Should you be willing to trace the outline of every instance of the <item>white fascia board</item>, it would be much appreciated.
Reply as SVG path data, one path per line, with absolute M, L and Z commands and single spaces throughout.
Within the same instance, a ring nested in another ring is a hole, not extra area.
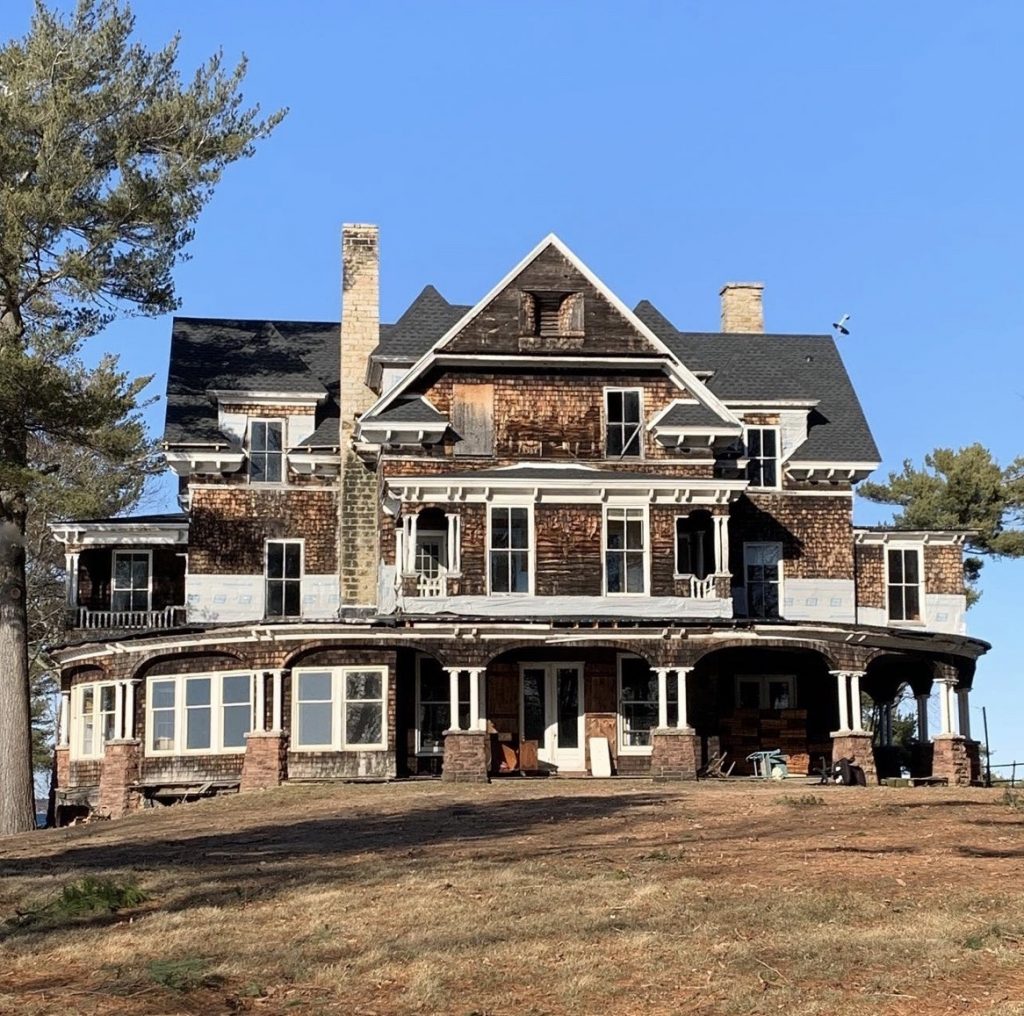
M 908 543 L 943 545 L 962 545 L 970 534 L 958 531 L 930 530 L 867 530 L 854 527 L 854 539 L 857 544 L 878 545 Z
M 782 409 L 791 409 L 800 408 L 813 409 L 819 405 L 820 399 L 782 399 L 760 400 L 744 399 L 740 400 L 728 399 L 723 401 L 728 408 L 737 410 L 750 409 L 762 410 L 775 408 Z
M 328 393 L 324 391 L 294 392 L 210 389 L 209 393 L 215 397 L 220 404 L 246 403 L 250 404 L 271 406 L 290 405 L 313 406 L 327 398 Z
M 388 392 L 383 394 L 364 416 L 378 413 L 409 387 L 437 359 L 437 354 L 505 288 L 549 246 L 554 246 L 620 313 L 630 324 L 667 358 L 669 371 L 693 394 L 719 415 L 730 422 L 740 423 L 731 412 L 688 367 L 682 364 L 668 346 L 642 321 L 553 233 L 549 233 L 480 300 L 455 323 L 412 367 L 404 379 Z
M 337 449 L 332 452 L 319 453 L 313 452 L 305 453 L 289 452 L 288 457 L 288 463 L 290 467 L 300 474 L 310 475 L 314 474 L 325 475 L 335 475 L 340 469 L 340 462 Z
M 55 539 L 63 545 L 99 546 L 155 544 L 162 545 L 179 545 L 188 543 L 188 521 L 172 523 L 122 523 L 118 524 L 98 522 L 87 523 L 81 522 L 50 523 L 49 528 Z
M 242 466 L 245 455 L 241 452 L 219 454 L 216 450 L 196 450 L 166 451 L 164 457 L 171 469 L 180 476 L 195 474 L 217 474 L 238 471 Z
M 435 444 L 441 441 L 447 428 L 447 424 L 439 426 L 437 421 L 426 423 L 412 423 L 404 422 L 393 424 L 383 424 L 371 423 L 366 426 L 359 425 L 359 440 L 371 445 L 414 445 Z
M 809 479 L 819 474 L 828 480 L 840 476 L 847 478 L 852 482 L 858 482 L 864 479 L 878 468 L 880 462 L 839 462 L 799 461 L 789 460 L 784 465 L 786 474 L 795 479 L 795 474 L 802 474 L 802 478 Z

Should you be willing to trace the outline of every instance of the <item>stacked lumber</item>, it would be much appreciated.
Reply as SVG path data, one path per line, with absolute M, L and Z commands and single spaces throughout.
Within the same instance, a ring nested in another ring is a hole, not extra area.
M 808 743 L 807 709 L 787 709 L 772 711 L 737 709 L 732 714 L 722 717 L 719 724 L 722 748 L 737 760 L 737 773 L 753 774 L 753 765 L 745 761 L 747 756 L 758 751 L 778 749 L 789 758 L 788 767 L 791 774 L 804 775 L 816 770 L 818 755 L 830 756 L 831 746 Z

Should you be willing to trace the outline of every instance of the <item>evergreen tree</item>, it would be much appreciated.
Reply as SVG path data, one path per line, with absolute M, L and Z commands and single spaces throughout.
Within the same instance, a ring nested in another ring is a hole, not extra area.
M 79 0 L 73 14 L 62 16 L 38 1 L 28 34 L 0 46 L 0 834 L 30 829 L 34 820 L 31 772 L 29 633 L 26 558 L 30 506 L 47 472 L 32 456 L 32 440 L 89 451 L 111 462 L 135 462 L 145 453 L 136 410 L 141 383 L 130 381 L 109 356 L 90 369 L 81 359 L 82 344 L 121 313 L 162 314 L 176 307 L 172 270 L 192 238 L 195 222 L 227 164 L 253 154 L 255 141 L 268 135 L 284 113 L 261 120 L 258 107 L 246 108 L 240 91 L 246 63 L 228 71 L 218 53 L 183 84 L 177 66 L 178 39 L 153 53 L 131 39 L 135 21 L 128 6 L 115 0 Z
M 977 443 L 957 451 L 939 448 L 925 457 L 923 469 L 915 468 L 908 459 L 900 473 L 890 473 L 887 483 L 861 483 L 858 493 L 869 500 L 899 507 L 892 520 L 895 529 L 942 529 L 967 531 L 965 546 L 972 553 L 964 559 L 965 581 L 969 606 L 981 596 L 977 586 L 984 557 L 1024 557 L 1024 457 L 1018 458 L 1006 468 L 1001 467 L 988 449 Z

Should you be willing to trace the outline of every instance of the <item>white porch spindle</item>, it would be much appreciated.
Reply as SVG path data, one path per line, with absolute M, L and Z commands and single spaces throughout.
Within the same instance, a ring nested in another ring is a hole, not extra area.
M 969 703 L 969 689 L 965 688 L 957 688 L 957 692 L 959 711 L 959 733 L 967 739 L 971 739 L 970 726 Z
M 863 732 L 861 702 L 860 681 L 862 674 L 861 672 L 850 672 L 849 676 L 850 680 L 850 706 L 852 713 L 852 729 L 856 732 Z
M 677 678 L 678 713 L 677 714 L 677 729 L 684 730 L 689 730 L 687 702 L 687 677 L 689 673 L 693 668 L 685 667 L 676 668 Z
M 266 691 L 266 674 L 262 671 L 256 671 L 253 676 L 255 683 L 255 715 L 252 728 L 254 732 L 262 732 L 265 728 L 265 712 L 266 703 L 265 699 Z
M 850 730 L 849 721 L 848 698 L 848 674 L 844 671 L 833 671 L 837 681 L 837 687 L 839 718 L 839 731 L 846 731 Z
M 947 680 L 943 679 L 938 681 L 940 710 L 940 735 L 948 735 L 952 732 L 951 723 L 950 696 L 949 697 L 950 684 Z
M 929 694 L 924 693 L 916 695 L 917 709 L 917 734 L 919 743 L 926 743 L 929 737 L 928 724 L 928 710 Z
M 124 724 L 124 729 L 123 736 L 130 739 L 135 737 L 135 710 L 136 688 L 140 681 L 138 680 L 130 680 L 125 683 Z
M 272 690 L 272 729 L 277 732 L 282 731 L 282 671 L 278 669 L 272 672 L 273 677 Z
M 460 670 L 456 668 L 447 668 L 450 684 L 450 730 L 460 730 L 459 715 L 459 684 Z
M 666 728 L 668 725 L 667 677 L 668 670 L 664 668 L 656 668 L 658 687 L 658 728 Z
M 114 737 L 122 740 L 125 736 L 124 732 L 125 728 L 124 701 L 125 698 L 124 691 L 125 682 L 119 680 L 115 685 L 115 710 Z
M 61 691 L 58 721 L 58 742 L 60 747 L 68 747 L 70 738 L 70 730 L 71 714 L 70 709 L 71 691 Z

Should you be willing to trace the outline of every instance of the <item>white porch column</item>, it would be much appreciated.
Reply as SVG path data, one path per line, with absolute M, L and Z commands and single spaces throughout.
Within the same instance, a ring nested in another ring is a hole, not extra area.
M 417 535 L 418 515 L 414 514 L 409 517 L 409 530 L 407 554 L 408 554 L 408 563 L 407 574 L 416 574 L 416 547 Z
M 115 685 L 115 713 L 114 736 L 117 740 L 125 737 L 124 693 L 125 687 L 125 682 L 119 680 Z
M 837 681 L 838 708 L 839 710 L 839 731 L 846 731 L 850 730 L 849 719 L 847 671 L 833 671 Z
M 450 730 L 460 730 L 459 715 L 459 678 L 461 672 L 459 668 L 446 668 L 449 675 L 450 689 Z
M 712 516 L 713 528 L 713 547 L 714 559 L 712 571 L 716 574 L 720 573 L 721 569 L 722 553 L 722 530 L 719 516 Z
M 67 606 L 77 609 L 78 603 L 79 560 L 80 556 L 79 552 L 65 552 Z
M 265 672 L 259 670 L 254 672 L 255 690 L 255 715 L 252 730 L 255 732 L 261 732 L 265 730 L 266 695 L 266 676 Z
M 960 735 L 968 739 L 971 739 L 970 727 L 969 704 L 969 689 L 965 688 L 957 687 L 956 692 L 958 698 L 959 730 Z
M 400 579 L 404 572 L 405 568 L 405 522 L 403 517 L 402 526 L 395 526 L 395 561 L 396 579 Z
M 141 682 L 137 679 L 125 681 L 124 724 L 124 730 L 123 737 L 131 739 L 136 736 L 135 727 L 135 715 L 136 687 Z
M 272 671 L 272 730 L 279 733 L 282 729 L 282 670 L 278 669 Z
M 470 709 L 469 730 L 486 730 L 485 703 L 485 668 L 468 668 L 470 687 Z
M 658 684 L 658 728 L 666 728 L 668 725 L 667 677 L 668 670 L 664 668 L 656 668 Z
M 951 681 L 942 677 L 936 681 L 939 692 L 940 714 L 940 735 L 948 735 L 952 733 L 951 718 L 950 699 Z
M 691 730 L 688 721 L 687 696 L 687 676 L 692 671 L 693 667 L 681 667 L 676 669 L 677 677 L 677 694 L 678 698 L 677 729 L 684 730 Z
M 411 550 L 411 540 L 412 520 L 413 516 L 407 514 L 402 517 L 403 541 L 403 555 L 401 560 L 398 564 L 399 571 L 401 575 L 409 574 L 412 570 L 413 554 Z
M 447 570 L 449 575 L 456 575 L 460 573 L 460 548 L 459 517 L 457 513 L 446 513 L 447 527 Z
M 926 743 L 929 737 L 928 726 L 928 706 L 930 695 L 926 693 L 916 695 L 917 711 L 917 735 L 919 743 Z
M 71 690 L 61 691 L 58 718 L 58 746 L 63 748 L 68 747 L 70 738 L 70 729 L 71 715 L 70 708 Z
M 863 732 L 861 702 L 860 681 L 862 676 L 862 672 L 849 672 L 850 684 L 850 706 L 852 713 L 852 729 L 856 732 Z
M 728 574 L 729 570 L 729 535 L 728 531 L 729 521 L 729 515 L 717 516 L 720 528 L 719 541 L 719 558 L 716 564 L 716 569 L 719 574 Z

